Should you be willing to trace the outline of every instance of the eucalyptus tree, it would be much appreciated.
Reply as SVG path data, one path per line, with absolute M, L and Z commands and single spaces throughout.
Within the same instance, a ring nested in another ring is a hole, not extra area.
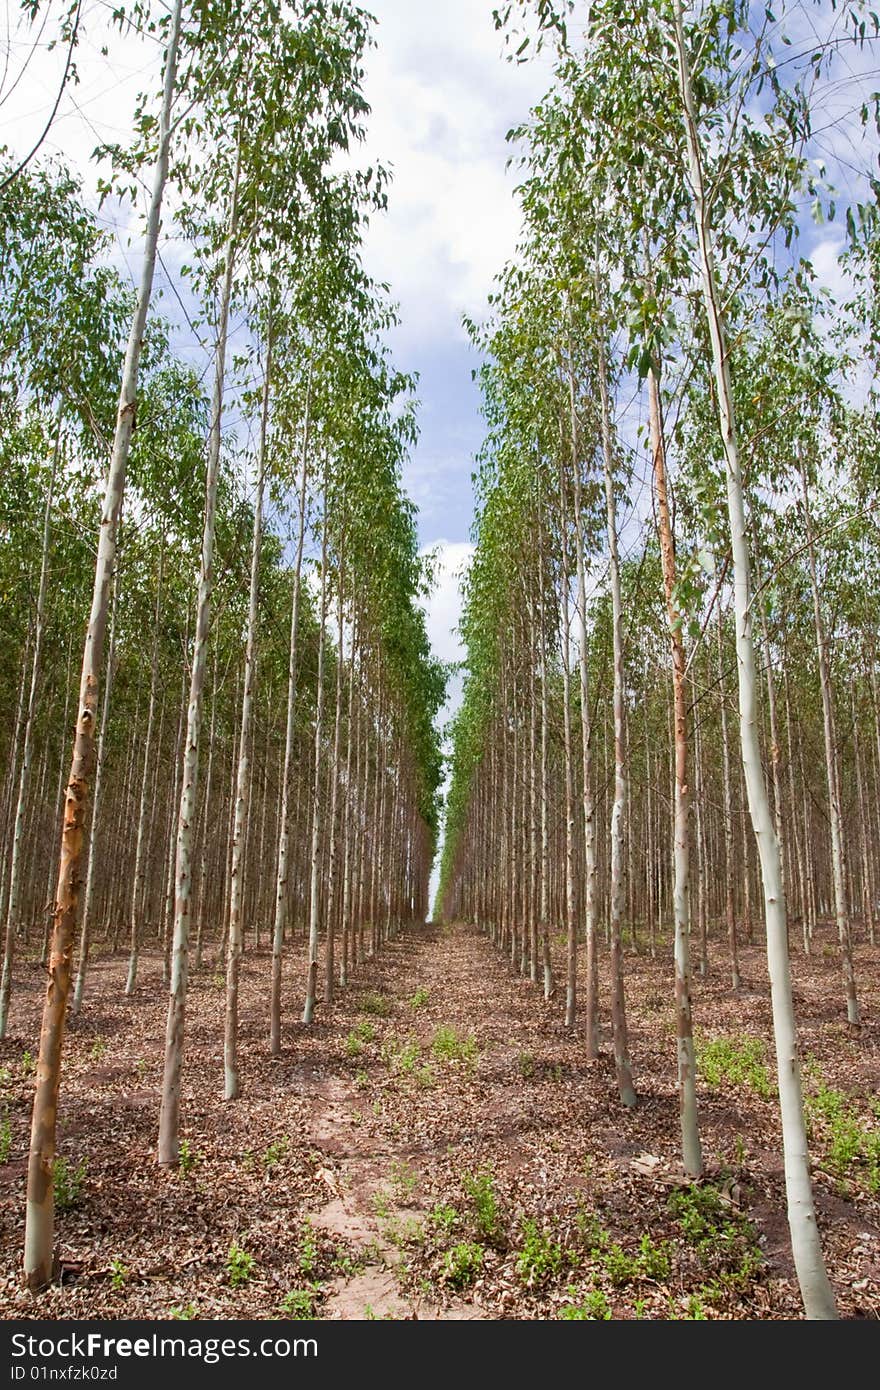
M 311 224 L 332 237 L 338 223 L 338 185 L 329 168 L 333 156 L 361 137 L 366 104 L 360 91 L 361 57 L 367 38 L 367 16 L 349 5 L 310 4 L 288 11 L 276 6 L 254 6 L 236 49 L 223 57 L 223 88 L 215 91 L 206 124 L 191 118 L 187 128 L 191 138 L 187 179 L 197 197 L 188 205 L 184 224 L 195 239 L 197 282 L 218 292 L 213 399 L 206 482 L 204 526 L 176 854 L 174 935 L 159 1137 L 159 1163 L 172 1167 L 178 1160 L 179 1106 L 188 969 L 192 838 L 198 783 L 201 712 L 210 618 L 217 477 L 226 373 L 226 347 L 234 281 L 238 294 L 255 293 L 273 274 L 271 259 L 285 211 L 289 237 Z M 228 983 L 227 1089 L 234 1091 L 235 986 L 238 938 Z M 357 220 L 357 198 L 372 196 L 372 189 L 345 184 L 350 221 Z M 218 216 L 218 201 L 225 196 L 225 210 Z
M 51 1278 L 54 1233 L 53 1168 L 62 1039 L 71 968 L 71 959 L 77 909 L 83 829 L 93 752 L 99 683 L 118 528 L 136 401 L 138 365 L 151 294 L 164 192 L 169 163 L 172 102 L 174 96 L 182 7 L 181 0 L 176 0 L 168 21 L 162 104 L 158 124 L 158 149 L 146 232 L 140 289 L 127 347 L 101 523 L 92 605 L 83 657 L 79 705 L 71 773 L 67 791 L 53 935 L 49 963 L 49 981 L 42 1022 L 29 1161 L 24 1265 L 28 1284 L 41 1289 Z
M 701 72 L 730 71 L 730 25 L 716 28 L 716 21 L 687 33 L 681 0 L 673 0 L 674 49 L 678 61 L 682 114 L 687 146 L 687 173 L 699 253 L 704 308 L 710 337 L 719 428 L 724 451 L 733 579 L 742 759 L 751 816 L 761 863 L 786 1166 L 789 1219 L 795 1263 L 808 1318 L 835 1318 L 835 1299 L 826 1272 L 816 1226 L 808 1161 L 790 975 L 785 902 L 779 850 L 768 800 L 756 724 L 757 678 L 751 614 L 751 561 L 725 314 L 716 263 L 716 237 L 711 204 L 706 195 L 707 148 L 694 95 L 693 54 L 697 52 Z M 742 211 L 755 217 L 769 233 L 793 216 L 793 197 L 802 176 L 791 147 L 799 137 L 796 102 L 763 137 L 749 125 L 737 145 L 731 144 L 725 158 L 733 165 L 733 151 L 741 155 L 740 170 L 766 170 L 775 178 L 762 188 L 749 179 Z M 733 23 L 746 18 L 732 10 Z M 740 85 L 733 99 L 749 89 Z

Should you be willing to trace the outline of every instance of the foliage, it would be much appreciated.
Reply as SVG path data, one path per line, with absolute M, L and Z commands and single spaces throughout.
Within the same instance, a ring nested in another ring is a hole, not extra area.
M 735 1086 L 747 1086 L 764 1098 L 769 1098 L 773 1092 L 766 1065 L 766 1050 L 763 1041 L 758 1038 L 743 1037 L 733 1038 L 719 1037 L 706 1041 L 698 1046 L 697 1055 L 699 1065 L 708 1084 L 714 1088 L 726 1081 Z
M 74 1166 L 63 1156 L 57 1156 L 54 1162 L 52 1171 L 55 1209 L 60 1212 L 69 1211 L 80 1204 L 87 1168 L 87 1161 L 84 1157 Z
M 238 1288 L 248 1283 L 252 1276 L 255 1266 L 255 1258 L 234 1240 L 230 1245 L 227 1257 L 226 1270 L 229 1282 L 233 1288 Z

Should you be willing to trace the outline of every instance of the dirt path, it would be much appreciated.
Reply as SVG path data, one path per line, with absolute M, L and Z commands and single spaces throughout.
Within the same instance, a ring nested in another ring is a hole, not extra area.
M 61 1114 L 61 1151 L 71 1169 L 86 1164 L 79 1190 L 58 1221 L 64 1280 L 36 1301 L 22 1290 L 19 1272 L 24 1165 L 40 974 L 34 967 L 16 996 L 12 1035 L 0 1050 L 1 1109 L 10 1121 L 10 1155 L 0 1170 L 2 1245 L 0 1296 L 5 1311 L 45 1317 L 310 1317 L 328 1318 L 791 1317 L 800 1313 L 788 1252 L 775 1096 L 744 1082 L 701 1085 L 700 1116 L 710 1180 L 700 1189 L 684 1183 L 680 1170 L 669 962 L 627 959 L 631 1047 L 641 1103 L 633 1113 L 620 1110 L 605 1038 L 599 1063 L 585 1063 L 580 1037 L 563 1028 L 558 997 L 547 1004 L 477 932 L 426 927 L 408 931 L 358 968 L 351 986 L 305 1030 L 297 1018 L 305 962 L 299 949 L 286 961 L 283 1057 L 269 1059 L 266 1032 L 267 955 L 251 951 L 245 956 L 241 1000 L 242 1100 L 221 1101 L 223 979 L 210 968 L 193 978 L 188 1023 L 183 1117 L 187 1157 L 179 1176 L 160 1173 L 154 1162 L 165 1004 L 159 959 L 146 958 L 137 996 L 123 998 L 120 958 L 97 961 L 85 1010 L 68 1035 Z M 844 1314 L 880 1316 L 880 1231 L 877 1202 L 860 1170 L 845 1184 L 824 1157 L 820 1141 L 816 1175 L 820 1222 Z M 848 1039 L 828 990 L 830 967 L 819 960 L 795 965 L 805 1041 L 830 1083 L 868 1089 L 878 1059 L 869 1000 L 863 1037 Z M 769 1010 L 761 953 L 750 947 L 743 952 L 748 988 L 731 996 L 722 966 L 696 992 L 697 1025 L 727 1036 L 767 1037 Z

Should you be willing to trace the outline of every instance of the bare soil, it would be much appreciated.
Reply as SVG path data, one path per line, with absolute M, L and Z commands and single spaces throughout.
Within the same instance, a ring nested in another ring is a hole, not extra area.
M 122 957 L 95 960 L 81 1017 L 71 1020 L 65 1043 L 59 1149 L 70 1173 L 85 1165 L 69 1208 L 58 1212 L 59 1281 L 40 1296 L 28 1294 L 21 1281 L 25 1164 L 43 979 L 39 965 L 22 961 L 8 1038 L 0 1047 L 0 1121 L 8 1117 L 9 1154 L 0 1168 L 0 1307 L 6 1318 L 266 1318 L 551 1319 L 559 1317 L 782 1319 L 802 1316 L 788 1245 L 779 1123 L 773 1079 L 769 991 L 762 947 L 742 948 L 743 989 L 732 992 L 723 945 L 712 942 L 712 976 L 694 984 L 695 1019 L 701 1040 L 758 1038 L 766 1045 L 770 1094 L 753 1077 L 700 1080 L 700 1119 L 707 1173 L 702 1185 L 687 1184 L 679 1163 L 671 961 L 630 952 L 626 960 L 630 1047 L 640 1104 L 626 1112 L 617 1100 L 606 1027 L 599 1063 L 586 1063 L 581 1033 L 562 1026 L 562 989 L 547 1003 L 476 930 L 428 926 L 408 931 L 362 965 L 331 1007 L 321 1001 L 311 1029 L 298 1022 L 305 971 L 298 944 L 286 960 L 284 1055 L 274 1062 L 268 1054 L 268 955 L 252 948 L 244 957 L 240 1000 L 242 1099 L 222 1102 L 223 977 L 210 966 L 191 978 L 182 1108 L 186 1158 L 179 1174 L 158 1169 L 155 1153 L 166 1001 L 159 955 L 144 956 L 136 995 L 126 999 Z M 880 1158 L 874 1169 L 862 1151 L 877 1126 L 879 949 L 859 945 L 856 962 L 865 1023 L 856 1037 L 848 1028 L 831 928 L 808 960 L 794 955 L 797 1006 L 810 1093 L 825 1086 L 825 1111 L 814 1109 L 812 1146 L 819 1225 L 842 1317 L 880 1317 L 880 1192 Z M 829 1119 L 829 1091 L 840 1091 L 844 1120 Z

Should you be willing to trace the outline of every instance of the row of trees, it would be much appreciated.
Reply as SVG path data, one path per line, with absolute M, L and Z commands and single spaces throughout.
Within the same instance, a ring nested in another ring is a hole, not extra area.
M 395 369 L 382 343 L 394 310 L 360 265 L 365 219 L 385 205 L 384 170 L 357 168 L 351 153 L 364 132 L 363 61 L 370 19 L 347 1 L 202 5 L 177 0 L 170 12 L 139 5 L 118 18 L 163 44 L 163 94 L 141 99 L 131 146 L 114 150 L 105 195 L 132 194 L 153 171 L 136 295 L 108 265 L 109 244 L 71 177 L 59 167 L 33 164 L 17 172 L 0 205 L 4 356 L 2 389 L 4 652 L 3 806 L 7 847 L 0 882 L 5 943 L 0 1008 L 0 1035 L 6 1031 L 20 941 L 48 964 L 29 1165 L 25 1273 L 34 1288 L 50 1279 L 53 1247 L 52 1172 L 65 1014 L 88 1007 L 88 962 L 93 942 L 125 951 L 118 969 L 128 995 L 137 988 L 141 948 L 161 944 L 169 996 L 158 1154 L 160 1164 L 176 1165 L 188 971 L 210 950 L 226 964 L 224 1094 L 239 1096 L 238 992 L 244 946 L 267 946 L 267 1034 L 272 1055 L 282 1047 L 282 954 L 296 930 L 308 941 L 301 1018 L 311 1023 L 320 988 L 328 1002 L 355 964 L 405 921 L 423 918 L 436 837 L 441 760 L 432 720 L 444 697 L 445 671 L 431 656 L 421 604 L 430 584 L 400 472 L 415 433 L 412 381 Z M 163 263 L 182 314 L 206 351 L 204 374 L 173 350 L 174 329 L 152 309 L 155 265 L 179 241 L 186 247 L 186 264 Z
M 724 927 L 733 987 L 740 984 L 738 944 L 763 924 L 770 972 L 792 1250 L 808 1317 L 836 1315 L 817 1233 L 808 1164 L 789 961 L 789 925 L 800 916 L 804 950 L 823 915 L 835 920 L 847 1020 L 860 1024 L 853 927 L 874 938 L 878 831 L 876 400 L 854 368 L 855 354 L 877 354 L 876 187 L 848 212 L 853 303 L 832 310 L 795 243 L 806 200 L 821 202 L 811 147 L 812 100 L 840 47 L 858 52 L 878 23 L 853 3 L 832 19 L 831 38 L 784 64 L 775 51 L 794 48 L 788 17 L 726 0 L 686 13 L 680 0 L 651 5 L 607 0 L 575 15 L 583 41 L 569 40 L 568 7 L 537 4 L 542 41 L 556 44 L 555 84 L 521 131 L 523 236 L 516 259 L 499 279 L 488 327 L 471 331 L 489 357 L 482 378 L 488 436 L 480 463 L 476 551 L 465 589 L 466 688 L 456 725 L 438 911 L 484 923 L 517 966 L 552 993 L 551 929 L 566 932 L 566 1023 L 584 1022 L 587 1056 L 598 1056 L 598 945 L 609 940 L 614 1064 L 622 1104 L 637 1102 L 628 1045 L 623 969 L 624 933 L 655 950 L 663 917 L 673 924 L 678 1083 L 683 1167 L 693 1177 L 704 1170 L 696 1095 L 691 995 L 691 937 L 697 931 L 700 970 L 711 969 L 710 922 Z M 579 942 L 586 940 L 582 1014 L 578 1010 Z M 646 530 L 637 521 L 648 486 L 653 506 Z M 496 17 L 514 35 L 513 5 Z

